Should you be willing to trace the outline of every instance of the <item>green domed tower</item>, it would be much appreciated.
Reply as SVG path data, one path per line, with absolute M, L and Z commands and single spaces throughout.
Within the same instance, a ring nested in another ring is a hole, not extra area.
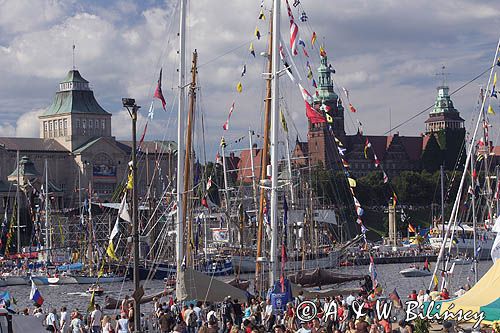
M 345 137 L 344 120 L 344 109 L 338 96 L 334 91 L 334 87 L 331 75 L 334 71 L 328 63 L 327 55 L 321 57 L 321 62 L 318 68 L 318 85 L 314 97 L 314 108 L 322 113 L 327 111 L 329 116 L 328 118 L 333 121 L 328 125 L 331 125 L 335 134 L 342 142 Z M 337 149 L 335 145 L 333 136 L 329 132 L 327 128 L 328 124 L 324 123 L 313 124 L 309 121 L 308 126 L 308 146 L 309 156 L 312 165 L 316 165 L 322 163 L 325 167 L 330 168 L 336 164 L 335 158 Z
M 59 90 L 56 94 L 52 104 L 40 117 L 40 137 L 44 139 L 55 139 L 70 151 L 73 151 L 91 139 L 98 137 L 111 137 L 111 114 L 104 110 L 95 99 L 93 92 L 89 86 L 89 82 L 82 77 L 77 69 L 72 69 L 68 73 L 64 80 L 59 85 Z

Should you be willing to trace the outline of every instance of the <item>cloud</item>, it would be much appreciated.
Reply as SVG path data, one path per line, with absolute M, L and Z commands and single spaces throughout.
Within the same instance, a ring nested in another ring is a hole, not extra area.
M 40 129 L 38 119 L 39 116 L 42 115 L 45 109 L 39 109 L 37 110 L 33 110 L 25 113 L 20 116 L 16 122 L 16 126 L 15 133 L 17 137 L 39 137 L 40 133 Z
M 71 67 L 71 44 L 76 43 L 76 66 L 91 85 L 100 104 L 113 114 L 113 134 L 119 138 L 130 138 L 130 119 L 121 108 L 121 97 L 133 96 L 142 107 L 138 132 L 142 131 L 145 115 L 158 78 L 159 69 L 163 66 L 163 89 L 170 112 L 156 111 L 155 120 L 148 125 L 148 139 L 175 139 L 177 78 L 178 24 L 177 1 L 115 1 L 102 2 L 39 0 L 35 5 L 29 0 L 0 1 L 0 88 L 2 127 L 6 136 L 17 125 L 16 134 L 37 136 L 38 126 L 32 110 L 48 106 L 60 80 Z M 309 45 L 312 30 L 318 34 L 318 44 L 324 43 L 330 60 L 336 70 L 335 83 L 350 90 L 353 103 L 359 111 L 356 115 L 346 114 L 346 128 L 351 132 L 355 131 L 355 116 L 365 123 L 365 133 L 381 134 L 389 128 L 388 109 L 392 109 L 392 125 L 401 122 L 435 101 L 435 87 L 441 81 L 434 75 L 445 64 L 451 91 L 488 67 L 496 44 L 500 13 L 499 1 L 489 0 L 478 4 L 463 0 L 423 1 L 365 0 L 339 0 L 334 6 L 325 2 L 312 1 L 301 3 L 309 18 L 307 23 L 299 23 L 301 38 Z M 187 79 L 189 75 L 191 52 L 197 48 L 199 57 L 197 107 L 204 115 L 207 150 L 216 150 L 221 135 L 238 137 L 250 128 L 262 132 L 266 66 L 264 57 L 250 57 L 248 47 L 257 25 L 263 36 L 260 41 L 253 40 L 257 55 L 267 49 L 267 35 L 270 13 L 266 10 L 266 22 L 256 19 L 260 9 L 257 2 L 247 1 L 197 0 L 190 3 L 188 11 L 187 51 Z M 283 75 L 280 90 L 290 118 L 289 128 L 297 128 L 299 136 L 304 139 L 307 125 L 298 89 Z M 453 97 L 455 105 L 467 120 L 475 102 L 478 87 L 476 82 Z M 425 114 L 399 129 L 402 134 L 418 135 L 424 128 Z M 224 133 L 221 128 L 233 99 L 236 104 L 229 131 Z M 294 58 L 308 89 L 312 90 L 304 75 L 305 59 L 301 55 Z M 286 44 L 289 37 L 288 22 L 283 8 L 282 37 Z M 317 49 L 309 50 L 312 67 L 318 67 Z M 234 89 L 240 79 L 245 91 L 238 95 Z M 240 78 L 242 64 L 247 64 L 247 76 Z M 302 9 L 291 8 L 297 18 Z M 15 115 L 23 114 L 23 124 Z M 37 125 L 27 129 L 29 122 Z M 270 1 L 266 0 L 266 8 L 270 7 Z

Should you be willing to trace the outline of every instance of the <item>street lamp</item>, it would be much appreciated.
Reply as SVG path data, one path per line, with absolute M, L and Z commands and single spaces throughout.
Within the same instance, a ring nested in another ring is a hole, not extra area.
M 132 227 L 133 249 L 133 278 L 135 294 L 140 295 L 139 289 L 140 291 L 139 264 L 139 242 L 138 213 L 137 180 L 137 170 L 136 147 L 137 144 L 136 139 L 136 130 L 137 114 L 140 107 L 135 104 L 135 99 L 129 98 L 122 98 L 123 107 L 127 109 L 132 121 L 132 190 Z M 134 332 L 141 332 L 140 321 L 141 316 L 139 299 L 134 298 Z

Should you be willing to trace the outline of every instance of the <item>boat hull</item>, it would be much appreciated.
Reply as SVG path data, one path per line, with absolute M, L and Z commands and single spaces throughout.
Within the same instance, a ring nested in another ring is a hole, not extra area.
M 161 280 L 170 278 L 176 275 L 177 269 L 175 265 L 163 264 L 161 263 L 152 267 L 147 267 L 141 266 L 139 269 L 139 274 L 140 280 L 153 279 L 159 279 Z M 204 269 L 199 269 L 198 271 L 207 275 L 214 276 L 225 276 L 234 273 L 233 264 L 230 260 L 221 265 L 216 267 L 214 266 L 208 267 Z M 130 270 L 132 275 L 134 270 Z
M 289 258 L 286 263 L 286 270 L 291 270 L 295 271 L 303 269 L 328 268 L 334 268 L 339 266 L 339 259 L 340 257 L 338 253 L 334 251 L 329 253 L 325 256 L 313 259 L 301 260 L 292 260 Z M 255 272 L 255 268 L 256 264 L 255 257 L 234 255 L 232 257 L 232 261 L 235 271 L 240 271 L 240 273 L 251 273 Z M 268 268 L 264 263 L 264 269 L 267 270 Z
M 36 286 L 37 285 L 47 285 L 49 284 L 48 277 L 44 276 L 33 276 L 29 277 L 26 277 L 27 281 L 29 282 L 30 280 L 34 282 Z
M 402 270 L 399 272 L 402 276 L 407 277 L 423 277 L 432 275 L 432 273 L 426 270 L 421 270 L 413 268 L 409 268 L 407 269 Z
M 78 282 L 76 279 L 76 278 L 69 276 L 66 276 L 62 277 L 58 277 L 48 278 L 48 281 L 50 285 L 55 285 L 74 284 L 78 284 Z
M 3 277 L 3 279 L 5 282 L 7 286 L 24 285 L 28 284 L 27 283 L 26 279 L 24 277 L 20 276 L 5 276 L 7 277 Z

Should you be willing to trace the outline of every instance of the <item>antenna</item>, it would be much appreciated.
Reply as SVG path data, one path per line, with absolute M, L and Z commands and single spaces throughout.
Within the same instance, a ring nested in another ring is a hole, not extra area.
M 439 72 L 434 75 L 439 76 L 443 77 L 442 78 L 442 86 L 446 86 L 446 84 L 447 76 L 451 74 L 446 72 L 445 71 L 446 68 L 445 65 L 442 65 L 440 74 Z
M 72 50 L 72 63 L 73 67 L 72 65 L 73 70 L 76 70 L 75 61 L 75 49 L 76 47 L 74 42 L 73 41 Z

